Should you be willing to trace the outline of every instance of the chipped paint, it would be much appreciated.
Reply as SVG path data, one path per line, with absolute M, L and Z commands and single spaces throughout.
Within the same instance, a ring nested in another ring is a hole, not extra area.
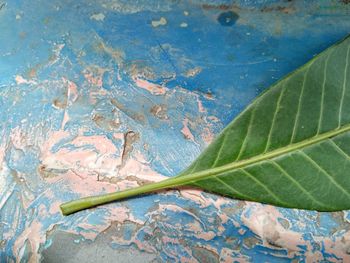
M 194 142 L 195 140 L 194 136 L 191 131 L 189 127 L 189 123 L 190 123 L 188 119 L 189 118 L 185 118 L 182 123 L 183 123 L 183 128 L 182 126 L 181 132 L 185 138 L 185 139 L 190 140 Z
M 26 84 L 36 84 L 36 82 L 32 80 L 28 80 L 19 75 L 18 74 L 15 78 L 17 85 Z
M 151 24 L 152 24 L 153 27 L 165 26 L 167 24 L 167 20 L 163 17 L 162 17 L 158 20 L 152 20 Z
M 188 24 L 186 22 L 182 22 L 180 25 L 180 27 L 184 28 L 188 27 Z
M 155 95 L 163 95 L 167 92 L 167 88 L 150 82 L 146 80 L 138 78 L 136 78 L 135 81 L 136 86 L 142 89 L 146 90 L 152 94 Z
M 194 77 L 202 71 L 203 70 L 199 67 L 194 67 L 196 68 L 189 69 L 185 74 L 186 77 Z M 182 27 L 187 27 L 187 23 L 186 25 L 182 25 Z
M 91 19 L 98 21 L 103 21 L 105 19 L 105 15 L 102 13 L 96 13 L 98 14 L 94 14 L 90 16 L 90 20 Z

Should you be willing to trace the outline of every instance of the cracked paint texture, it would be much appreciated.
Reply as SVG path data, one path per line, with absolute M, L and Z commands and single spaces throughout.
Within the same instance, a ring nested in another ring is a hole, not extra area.
M 224 198 L 193 189 L 174 190 L 110 204 L 63 218 L 58 207 L 63 202 L 85 196 L 121 190 L 174 176 L 189 165 L 220 131 L 259 94 L 271 84 L 347 34 L 350 27 L 350 5 L 345 1 L 262 1 L 197 0 L 187 1 L 67 0 L 39 1 L 0 0 L 0 262 L 87 262 L 112 261 L 117 256 L 125 261 L 142 262 L 350 262 L 350 216 L 348 212 L 322 213 L 281 208 Z

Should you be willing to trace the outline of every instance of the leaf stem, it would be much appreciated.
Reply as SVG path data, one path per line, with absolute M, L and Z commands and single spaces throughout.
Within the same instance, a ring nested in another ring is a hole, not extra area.
M 227 171 L 231 169 L 231 165 L 225 165 L 220 167 L 215 168 L 184 175 L 185 174 L 180 174 L 176 176 L 159 182 L 147 184 L 142 186 L 118 192 L 88 197 L 83 198 L 64 203 L 60 207 L 63 215 L 67 215 L 86 209 L 94 207 L 100 205 L 140 195 L 157 191 L 164 189 L 167 189 L 184 185 L 188 185 L 192 181 L 199 180 L 205 178 L 214 174 L 220 174 Z M 239 166 L 244 164 L 240 162 L 236 163 Z
M 60 206 L 63 215 L 67 215 L 86 209 L 100 205 L 123 199 L 164 189 L 178 187 L 178 186 L 187 185 L 193 182 L 205 179 L 211 176 L 218 176 L 228 172 L 266 160 L 275 158 L 284 154 L 290 153 L 312 145 L 343 133 L 350 131 L 350 123 L 339 128 L 315 136 L 300 142 L 296 143 L 262 154 L 255 156 L 251 158 L 238 161 L 221 166 L 189 174 L 183 173 L 177 176 L 159 182 L 153 183 L 123 191 L 96 196 L 88 197 L 65 203 Z
M 189 181 L 184 178 L 177 176 L 176 177 L 170 178 L 159 182 L 153 183 L 130 189 L 118 192 L 111 193 L 97 196 L 93 196 L 79 199 L 64 203 L 60 207 L 63 215 L 68 215 L 79 211 L 97 206 L 115 201 L 124 199 L 156 191 L 181 185 L 183 181 Z

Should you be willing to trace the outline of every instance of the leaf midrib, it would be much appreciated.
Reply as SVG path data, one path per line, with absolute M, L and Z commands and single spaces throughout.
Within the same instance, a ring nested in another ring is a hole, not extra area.
M 246 159 L 238 161 L 233 162 L 225 165 L 213 168 L 206 169 L 206 170 L 188 174 L 183 173 L 178 176 L 165 180 L 173 183 L 169 186 L 181 185 L 194 181 L 202 180 L 213 175 L 219 175 L 228 171 L 234 170 L 267 160 L 281 156 L 285 154 L 293 152 L 326 140 L 346 132 L 350 130 L 350 124 L 348 124 L 336 129 L 320 134 L 314 136 L 310 138 L 297 143 L 290 144 L 286 146 L 272 151 L 257 155 L 253 157 Z

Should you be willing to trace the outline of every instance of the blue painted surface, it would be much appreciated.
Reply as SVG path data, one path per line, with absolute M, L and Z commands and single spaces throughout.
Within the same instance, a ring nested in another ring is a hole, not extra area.
M 45 260 L 42 254 L 55 244 L 55 232 L 74 233 L 81 247 L 97 240 L 116 221 L 118 226 L 107 244 L 117 250 L 135 250 L 151 255 L 159 261 L 203 262 L 203 258 L 210 262 L 249 261 L 253 262 L 330 261 L 350 260 L 347 252 L 350 247 L 348 212 L 329 214 L 278 208 L 226 199 L 205 193 L 186 191 L 172 191 L 116 203 L 64 217 L 59 213 L 58 204 L 78 197 L 131 187 L 167 176 L 173 176 L 188 166 L 213 137 L 267 87 L 349 33 L 350 23 L 350 6 L 341 1 L 212 1 L 208 0 L 180 1 L 132 1 L 110 0 L 88 1 L 1 1 L 0 6 L 0 255 L 0 262 Z M 126 134 L 131 131 L 134 137 L 127 142 Z

